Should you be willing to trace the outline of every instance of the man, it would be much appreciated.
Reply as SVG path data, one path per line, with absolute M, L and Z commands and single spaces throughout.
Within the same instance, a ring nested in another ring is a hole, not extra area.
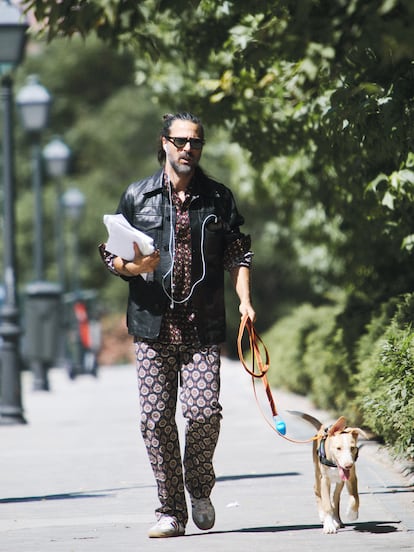
M 220 344 L 225 340 L 224 269 L 229 271 L 240 301 L 239 312 L 254 321 L 255 313 L 251 303 L 249 278 L 251 259 L 250 238 L 240 232 L 239 227 L 243 222 L 229 189 L 206 176 L 199 166 L 204 140 L 204 131 L 200 120 L 192 114 L 184 112 L 165 116 L 160 138 L 158 158 L 163 168 L 155 174 L 130 185 L 121 197 L 118 209 L 132 225 L 152 237 L 157 248 L 153 254 L 144 257 L 135 243 L 135 258 L 130 262 L 103 251 L 107 267 L 130 283 L 127 317 L 128 332 L 134 336 L 141 411 L 141 430 L 157 484 L 160 507 L 156 510 L 157 522 L 149 531 L 149 537 L 170 537 L 184 535 L 188 515 L 184 488 L 190 493 L 193 521 L 202 531 L 212 528 L 215 521 L 215 511 L 210 499 L 215 477 L 212 460 L 219 434 L 221 411 L 219 400 L 220 380 Z M 178 392 L 186 422 L 185 447 L 183 460 L 181 456 L 175 417 Z

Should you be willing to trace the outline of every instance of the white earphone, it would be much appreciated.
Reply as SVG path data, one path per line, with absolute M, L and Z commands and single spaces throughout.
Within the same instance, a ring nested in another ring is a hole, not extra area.
M 175 304 L 182 304 L 188 301 L 192 297 L 195 287 L 204 280 L 206 273 L 206 267 L 204 247 L 205 232 L 205 228 L 208 221 L 213 218 L 217 224 L 217 217 L 214 213 L 209 215 L 202 221 L 200 244 L 202 263 L 202 275 L 191 287 L 190 291 L 186 297 L 180 300 L 174 299 L 173 294 L 173 287 L 174 273 L 173 273 L 175 257 L 175 240 L 173 222 L 173 210 L 172 193 L 171 188 L 172 186 L 167 175 L 169 193 L 170 217 L 170 228 L 169 251 L 171 260 L 171 264 L 169 269 L 163 277 L 162 280 L 162 286 L 165 293 L 170 301 L 170 308 L 173 309 Z M 167 291 L 165 284 L 166 278 L 170 275 L 171 281 L 171 294 Z

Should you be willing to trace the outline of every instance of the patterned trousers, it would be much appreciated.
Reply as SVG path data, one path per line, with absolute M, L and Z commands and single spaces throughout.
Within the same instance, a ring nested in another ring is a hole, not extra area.
M 138 382 L 141 410 L 141 430 L 148 455 L 158 487 L 158 495 L 161 506 L 156 510 L 157 515 L 166 514 L 174 516 L 185 525 L 188 520 L 184 486 L 193 497 L 200 498 L 208 497 L 215 483 L 215 475 L 212 461 L 219 434 L 222 407 L 219 402 L 220 382 L 220 354 L 218 346 L 202 346 L 163 344 L 156 342 L 147 343 L 139 341 L 135 343 L 136 350 Z M 182 461 L 177 427 L 175 419 L 178 391 L 184 417 L 186 421 L 184 456 Z

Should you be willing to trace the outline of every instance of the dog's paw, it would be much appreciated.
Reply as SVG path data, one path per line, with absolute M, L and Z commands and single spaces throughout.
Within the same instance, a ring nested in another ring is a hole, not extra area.
M 330 515 L 326 515 L 325 518 L 323 528 L 323 533 L 326 534 L 335 534 L 337 533 L 340 526 L 340 523 L 334 518 Z
M 358 519 L 358 515 L 359 515 L 358 509 L 353 509 L 352 507 L 348 507 L 347 511 L 346 512 L 346 516 L 349 521 L 354 521 Z
M 354 498 L 352 497 L 351 497 L 348 504 L 346 512 L 346 516 L 349 521 L 354 521 L 358 519 L 359 511 L 358 512 L 358 507 Z

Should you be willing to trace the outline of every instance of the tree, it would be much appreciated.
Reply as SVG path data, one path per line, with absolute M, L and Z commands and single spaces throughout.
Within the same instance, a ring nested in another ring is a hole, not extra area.
M 414 7 L 410 0 L 355 1 L 350 4 L 347 0 L 259 1 L 178 0 L 174 1 L 152 0 L 137 1 L 75 0 L 58 3 L 47 0 L 27 0 L 23 5 L 33 10 L 50 41 L 57 36 L 87 35 L 94 32 L 107 43 L 135 48 L 141 54 L 136 71 L 145 76 L 160 100 L 178 107 L 187 104 L 202 112 L 209 123 L 227 123 L 234 140 L 250 152 L 252 163 L 259 173 L 253 189 L 266 198 L 281 172 L 274 162 L 306 156 L 307 168 L 296 176 L 299 195 L 307 194 L 310 206 L 322 205 L 329 218 L 341 217 L 343 230 L 348 238 L 340 251 L 346 260 L 348 277 L 361 285 L 360 274 L 368 275 L 373 290 L 391 265 L 405 267 L 407 258 L 400 246 L 412 244 L 411 196 L 412 192 L 411 161 L 413 118 L 412 26 Z M 382 250 L 385 244 L 389 258 L 378 261 L 377 251 Z M 259 176 L 265 166 L 270 171 L 264 183 Z M 151 63 L 141 53 L 151 55 Z

